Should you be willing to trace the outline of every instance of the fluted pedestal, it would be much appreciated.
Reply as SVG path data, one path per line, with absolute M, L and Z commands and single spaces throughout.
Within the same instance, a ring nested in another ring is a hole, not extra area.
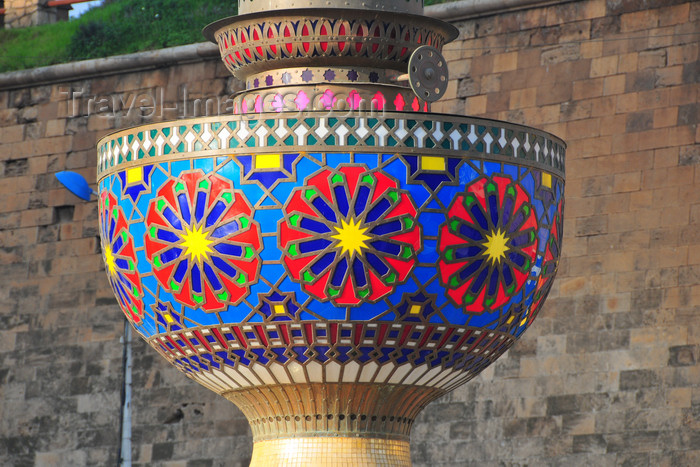
M 416 416 L 428 403 L 443 394 L 442 390 L 418 386 L 362 383 L 341 383 L 331 384 L 311 383 L 291 385 L 269 385 L 228 392 L 223 394 L 243 411 L 251 425 L 255 443 L 253 458 L 253 466 L 292 465 L 306 466 L 313 465 L 345 465 L 410 466 L 409 433 Z
M 329 465 L 356 466 L 410 466 L 409 432 L 416 416 L 428 403 L 443 394 L 442 390 L 418 386 L 362 383 L 330 384 L 306 384 L 264 386 L 225 393 L 225 397 L 238 405 L 247 417 L 251 425 L 255 441 L 252 464 L 256 467 L 285 465 L 296 466 Z

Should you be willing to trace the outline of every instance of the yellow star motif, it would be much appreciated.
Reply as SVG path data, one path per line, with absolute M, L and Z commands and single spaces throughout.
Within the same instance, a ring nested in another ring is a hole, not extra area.
M 110 247 L 108 246 L 104 246 L 105 263 L 108 270 L 112 275 L 116 274 L 116 259 Z
M 351 219 L 347 222 L 341 219 L 341 225 L 334 227 L 337 232 L 337 234 L 331 237 L 338 240 L 338 244 L 341 248 L 343 253 L 348 252 L 351 256 L 361 252 L 362 248 L 367 248 L 366 241 L 372 238 L 364 233 L 369 229 L 360 227 L 360 221 L 356 223 L 354 219 Z
M 204 228 L 200 225 L 199 227 L 185 227 L 185 233 L 183 236 L 183 240 L 182 245 L 185 249 L 185 254 L 189 255 L 192 260 L 199 262 L 207 259 L 207 255 L 213 251 L 210 246 L 213 242 L 208 238 L 208 234 L 202 230 Z
M 494 263 L 500 262 L 501 259 L 505 258 L 505 254 L 511 249 L 508 245 L 508 239 L 505 234 L 505 231 L 502 232 L 499 228 L 490 235 L 486 234 L 486 241 L 483 243 L 486 249 L 485 253 L 490 261 Z

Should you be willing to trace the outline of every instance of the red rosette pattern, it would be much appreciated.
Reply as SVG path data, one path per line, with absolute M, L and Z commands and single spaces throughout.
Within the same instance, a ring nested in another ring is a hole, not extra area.
M 143 290 L 139 273 L 136 268 L 137 260 L 133 237 L 129 234 L 128 223 L 123 211 L 118 205 L 116 197 L 109 192 L 105 191 L 99 196 L 99 223 L 103 257 L 110 284 L 126 317 L 134 324 L 139 324 L 142 320 L 144 308 L 143 301 Z
M 285 216 L 280 225 L 280 241 L 284 254 L 283 261 L 290 275 L 309 294 L 322 301 L 330 301 L 337 306 L 356 306 L 363 302 L 375 302 L 392 293 L 398 284 L 405 282 L 417 262 L 416 257 L 422 246 L 420 226 L 416 222 L 417 209 L 408 192 L 399 189 L 398 182 L 381 172 L 368 170 L 365 166 L 344 166 L 338 169 L 323 169 L 309 178 L 304 187 L 295 189 L 285 207 Z
M 177 301 L 192 308 L 199 308 L 210 312 L 224 310 L 230 303 L 237 304 L 249 294 L 250 285 L 257 282 L 261 263 L 259 255 L 262 245 L 259 225 L 253 219 L 253 212 L 250 204 L 240 190 L 234 190 L 231 181 L 215 174 L 206 174 L 201 170 L 191 170 L 170 179 L 160 188 L 155 199 L 151 201 L 147 214 L 145 244 L 147 257 L 153 267 L 154 274 L 162 287 L 173 295 Z
M 534 210 L 530 203 L 530 197 L 520 184 L 507 176 L 498 175 L 490 177 L 480 177 L 467 186 L 465 193 L 458 195 L 448 210 L 447 222 L 441 227 L 438 241 L 440 278 L 450 300 L 468 312 L 478 313 L 499 308 L 518 293 L 528 279 L 537 255 L 537 245 L 536 240 L 537 222 Z

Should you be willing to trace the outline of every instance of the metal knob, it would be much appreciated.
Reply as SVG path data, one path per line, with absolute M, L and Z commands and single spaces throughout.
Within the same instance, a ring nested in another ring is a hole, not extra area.
M 440 99 L 445 93 L 448 83 L 448 72 L 446 60 L 436 48 L 429 46 L 421 46 L 415 50 L 409 60 L 409 72 L 408 74 L 410 86 L 419 98 L 429 102 L 434 102 Z

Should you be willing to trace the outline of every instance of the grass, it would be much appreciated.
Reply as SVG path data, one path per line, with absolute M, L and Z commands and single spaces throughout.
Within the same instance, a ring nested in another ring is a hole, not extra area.
M 70 57 L 65 54 L 78 25 L 72 22 L 37 27 L 7 30 L 0 30 L 0 72 L 23 69 L 70 61 Z
M 74 61 L 169 47 L 204 41 L 200 28 L 213 21 L 236 14 L 235 4 L 230 0 L 113 0 L 99 8 L 91 9 L 79 18 L 71 21 L 20 29 L 0 29 L 0 72 L 24 69 Z
M 66 22 L 20 29 L 0 29 L 0 72 L 19 70 L 69 62 L 163 48 L 193 43 L 202 42 L 201 28 L 213 21 L 236 14 L 237 4 L 234 0 L 107 0 L 104 6 L 89 10 L 79 18 Z M 426 5 L 449 2 L 455 0 L 425 0 Z

